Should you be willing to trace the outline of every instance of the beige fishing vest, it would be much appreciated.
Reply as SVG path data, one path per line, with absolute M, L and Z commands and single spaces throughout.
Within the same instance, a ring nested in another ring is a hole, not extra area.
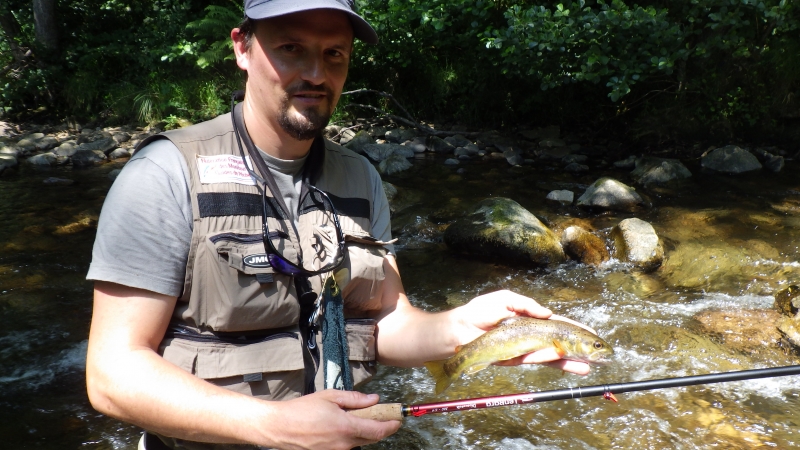
M 175 144 L 184 156 L 189 169 L 193 222 L 192 239 L 187 261 L 184 288 L 175 308 L 170 330 L 161 344 L 160 351 L 164 358 L 196 376 L 232 390 L 270 400 L 285 400 L 302 396 L 304 381 L 304 347 L 299 328 L 300 309 L 293 279 L 277 272 L 266 262 L 262 237 L 262 199 L 256 186 L 233 181 L 243 169 L 229 113 L 210 121 L 183 129 L 166 132 L 153 138 L 167 138 Z M 366 380 L 375 373 L 375 316 L 379 311 L 385 247 L 370 236 L 373 186 L 369 185 L 368 166 L 359 155 L 326 140 L 324 146 L 324 160 L 314 185 L 328 194 L 336 207 L 347 244 L 347 257 L 335 274 L 343 293 L 350 364 L 356 385 Z M 300 251 L 306 264 L 311 260 L 315 269 L 323 267 L 336 240 L 329 214 L 316 207 L 310 196 L 304 196 L 298 210 L 298 230 L 301 242 L 296 242 L 289 220 L 282 216 L 276 202 L 270 201 L 268 226 L 271 233 L 281 232 L 282 239 L 273 241 L 284 256 L 296 262 Z M 320 293 L 323 276 L 309 278 L 314 292 Z M 319 367 L 315 381 L 316 389 L 321 390 L 323 369 Z M 230 164 L 232 169 L 227 173 L 221 165 Z M 217 173 L 218 178 L 208 177 L 209 172 Z M 321 337 L 318 331 L 316 342 L 321 346 Z

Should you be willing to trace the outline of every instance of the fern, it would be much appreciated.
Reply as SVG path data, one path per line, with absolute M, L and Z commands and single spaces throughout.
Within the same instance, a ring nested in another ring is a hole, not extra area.
M 205 68 L 218 62 L 233 59 L 232 43 L 228 37 L 231 29 L 239 23 L 243 16 L 242 3 L 231 0 L 231 6 L 225 6 L 211 5 L 205 8 L 206 14 L 202 19 L 188 23 L 186 29 L 194 32 L 194 37 L 199 38 L 197 42 L 190 43 L 192 51 L 182 54 L 192 54 L 197 58 L 196 62 L 201 68 Z M 184 50 L 188 47 L 183 47 L 179 49 Z

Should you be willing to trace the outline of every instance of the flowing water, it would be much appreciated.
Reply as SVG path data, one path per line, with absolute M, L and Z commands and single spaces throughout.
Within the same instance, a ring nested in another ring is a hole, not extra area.
M 455 307 L 480 294 L 507 288 L 533 297 L 557 313 L 591 325 L 617 350 L 613 362 L 582 377 L 543 367 L 492 367 L 460 379 L 439 397 L 433 395 L 433 381 L 425 369 L 380 368 L 377 377 L 360 389 L 381 394 L 383 401 L 407 404 L 777 366 L 800 363 L 794 350 L 731 332 L 709 333 L 697 317 L 709 312 L 773 312 L 774 292 L 800 282 L 800 163 L 791 160 L 779 175 L 765 171 L 737 176 L 708 175 L 689 163 L 693 178 L 672 188 L 637 189 L 651 200 L 653 207 L 630 213 L 593 213 L 544 203 L 548 191 L 569 188 L 579 196 L 588 184 L 605 174 L 630 184 L 626 171 L 604 170 L 576 177 L 547 167 L 510 168 L 505 161 L 462 165 L 462 175 L 438 160 L 417 160 L 411 170 L 386 179 L 399 187 L 393 222 L 400 271 L 412 303 L 431 312 Z M 91 284 L 84 280 L 89 263 L 97 215 L 110 182 L 106 176 L 113 165 L 78 171 L 63 168 L 44 172 L 25 167 L 17 174 L 0 178 L 0 435 L 6 448 L 134 448 L 140 430 L 96 413 L 86 400 L 83 371 L 91 306 Z M 408 418 L 398 434 L 366 449 L 619 449 L 792 448 L 800 446 L 800 377 L 776 378 L 622 394 L 617 404 L 598 397 Z M 442 242 L 443 226 L 476 202 L 488 196 L 510 197 L 553 226 L 567 219 L 581 219 L 603 234 L 624 218 L 635 217 L 651 222 L 664 243 L 667 259 L 660 270 L 646 275 L 615 259 L 597 268 L 574 263 L 547 268 L 526 268 L 484 258 L 452 255 Z M 44 185 L 41 180 L 53 176 L 78 180 L 71 186 Z M 765 319 L 765 330 L 775 326 Z

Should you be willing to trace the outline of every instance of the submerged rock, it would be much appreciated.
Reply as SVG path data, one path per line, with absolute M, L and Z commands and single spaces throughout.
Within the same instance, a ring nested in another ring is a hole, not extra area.
M 736 174 L 761 169 L 762 165 L 755 156 L 746 150 L 735 145 L 730 145 L 715 149 L 701 158 L 701 167 L 723 173 Z
M 574 200 L 574 192 L 567 190 L 554 190 L 547 194 L 546 198 L 547 200 L 559 203 L 563 205 L 570 205 Z
M 582 263 L 597 266 L 610 259 L 610 255 L 603 240 L 590 232 L 578 226 L 571 226 L 565 229 L 561 237 L 561 244 L 566 255 L 573 259 Z
M 662 263 L 664 258 L 664 251 L 659 238 L 652 226 L 647 222 L 637 218 L 630 218 L 622 221 L 612 229 L 611 236 L 614 241 L 614 256 L 621 261 L 629 262 L 646 271 L 656 270 Z
M 486 199 L 480 202 L 469 216 L 457 220 L 446 229 L 444 239 L 449 248 L 456 252 L 517 262 L 532 263 L 536 265 L 545 265 L 564 262 L 566 258 L 556 235 L 535 216 L 513 200 L 499 197 Z
M 412 166 L 412 163 L 401 154 L 397 153 L 393 153 L 380 162 L 378 166 L 378 171 L 382 174 L 390 175 L 399 172 L 406 170 Z
M 577 201 L 577 206 L 614 210 L 630 210 L 644 203 L 642 197 L 632 188 L 612 178 L 604 177 L 599 179 L 589 186 L 584 193 Z
M 646 156 L 637 159 L 635 163 L 635 169 L 631 172 L 631 176 L 639 183 L 644 185 L 655 184 L 663 184 L 675 180 L 689 178 L 692 174 L 678 159 L 666 159 Z
M 760 310 L 706 311 L 701 312 L 693 317 L 698 321 L 702 334 L 710 336 L 727 347 L 744 353 L 755 354 L 769 347 L 777 347 L 780 341 L 781 335 L 775 326 L 781 316 L 776 311 L 767 309 Z
M 785 315 L 792 317 L 794 317 L 800 309 L 800 286 L 792 285 L 775 293 L 775 305 L 778 310 Z

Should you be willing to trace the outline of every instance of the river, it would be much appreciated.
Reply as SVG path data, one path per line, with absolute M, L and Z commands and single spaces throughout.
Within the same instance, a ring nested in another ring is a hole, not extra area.
M 463 173 L 442 164 L 443 159 L 416 160 L 413 168 L 385 179 L 398 187 L 393 224 L 400 270 L 409 298 L 418 307 L 433 311 L 455 307 L 482 293 L 505 288 L 533 297 L 555 312 L 593 326 L 617 351 L 612 363 L 581 377 L 546 367 L 492 367 L 462 378 L 440 396 L 433 396 L 433 382 L 426 370 L 380 367 L 377 377 L 359 389 L 380 394 L 384 402 L 416 403 L 797 364 L 800 360 L 793 349 L 770 342 L 748 345 L 749 334 L 736 341 L 735 331 L 710 333 L 698 317 L 709 312 L 772 312 L 775 292 L 800 281 L 800 163 L 791 161 L 777 174 L 765 170 L 737 176 L 704 174 L 695 162 L 685 162 L 694 176 L 673 188 L 636 189 L 652 202 L 652 207 L 631 213 L 596 213 L 544 203 L 549 190 L 568 188 L 578 194 L 603 174 L 630 184 L 627 171 L 606 168 L 577 176 L 539 164 L 513 169 L 504 160 L 462 164 Z M 91 284 L 86 279 L 97 216 L 110 184 L 107 173 L 117 166 L 110 164 L 90 169 L 59 168 L 41 171 L 24 165 L 17 174 L 0 177 L 0 434 L 6 448 L 68 449 L 134 449 L 141 430 L 96 413 L 87 402 L 83 372 L 91 308 Z M 598 397 L 407 418 L 401 431 L 387 440 L 364 449 L 619 449 L 794 448 L 800 446 L 800 377 L 785 377 L 622 394 L 617 404 Z M 657 272 L 646 274 L 613 260 L 597 268 L 572 262 L 549 268 L 509 266 L 499 261 L 453 255 L 442 242 L 443 225 L 472 204 L 491 195 L 511 198 L 550 224 L 569 217 L 590 222 L 602 233 L 624 218 L 637 217 L 651 223 L 664 243 L 667 261 Z M 42 184 L 45 177 L 77 179 L 69 186 Z M 765 319 L 763 328 L 775 327 Z

